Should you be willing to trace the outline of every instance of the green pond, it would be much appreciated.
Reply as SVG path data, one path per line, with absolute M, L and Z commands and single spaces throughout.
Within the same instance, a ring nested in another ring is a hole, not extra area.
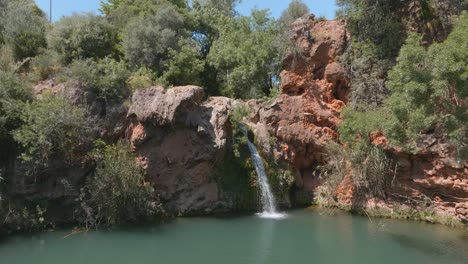
M 423 263 L 468 263 L 468 234 L 465 230 L 447 228 L 443 226 L 414 222 L 397 221 L 365 218 L 335 211 L 320 211 L 307 209 L 288 212 L 286 217 L 279 219 L 262 218 L 256 215 L 221 217 L 179 218 L 167 223 L 154 226 L 106 231 L 95 231 L 69 236 L 70 230 L 49 232 L 25 236 L 13 236 L 0 240 L 0 264 L 52 264 L 56 263 L 75 264 L 102 264 L 106 263 L 121 264 L 159 263 L 164 264 L 208 264 L 212 263 L 233 264 L 264 264 L 359 263 L 408 263 L 412 264 Z

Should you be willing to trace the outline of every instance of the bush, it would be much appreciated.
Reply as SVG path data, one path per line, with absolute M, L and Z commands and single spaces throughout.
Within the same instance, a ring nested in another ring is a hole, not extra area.
M 33 75 L 35 80 L 39 81 L 40 80 L 45 80 L 53 77 L 60 72 L 61 68 L 61 64 L 59 55 L 55 52 L 49 50 L 45 50 L 40 54 L 35 57 L 31 60 L 31 67 Z
M 129 87 L 131 91 L 135 91 L 139 89 L 144 89 L 152 86 L 155 85 L 155 75 L 152 71 L 147 68 L 142 67 L 133 73 L 132 73 L 127 82 Z
M 120 142 L 115 145 L 106 145 L 101 141 L 97 141 L 95 149 L 90 156 L 96 161 L 97 167 L 94 176 L 88 179 L 80 197 L 83 220 L 87 227 L 108 226 L 126 223 L 137 223 L 156 220 L 158 216 L 163 215 L 163 210 L 158 198 L 150 183 L 145 182 L 143 169 L 138 164 L 135 157 L 130 151 L 126 143 Z
M 85 59 L 83 60 L 75 60 L 66 68 L 62 70 L 59 77 L 60 81 L 66 82 L 70 79 L 80 82 L 83 85 L 88 88 L 94 87 L 98 81 L 98 73 L 97 64 L 94 60 L 90 59 Z
M 110 58 L 105 58 L 96 62 L 91 59 L 73 61 L 68 68 L 64 70 L 63 76 L 65 80 L 69 78 L 78 81 L 88 88 L 94 91 L 98 97 L 106 101 L 120 100 L 125 97 L 128 96 L 129 92 L 127 85 L 127 81 L 130 75 L 130 73 L 125 62 L 121 61 L 120 62 Z
M 21 114 L 26 102 L 32 100 L 32 86 L 23 81 L 16 75 L 10 72 L 4 72 L 0 71 L 0 147 L 2 150 L 0 154 L 0 161 L 8 157 L 4 156 L 9 154 L 9 150 L 13 145 L 11 133 L 21 125 Z
M 385 195 L 385 189 L 389 183 L 389 173 L 391 169 L 392 162 L 386 155 L 383 150 L 378 147 L 372 145 L 366 141 L 361 141 L 345 147 L 331 141 L 327 146 L 326 151 L 328 159 L 328 163 L 320 167 L 322 180 L 325 182 L 319 190 L 319 199 L 322 203 L 329 204 L 333 199 L 335 190 L 349 172 L 355 189 L 355 197 L 361 197 L 368 194 L 381 197 Z
M 28 57 L 33 57 L 38 53 L 40 49 L 46 47 L 45 29 L 46 31 L 46 21 L 45 16 L 41 10 L 30 0 L 19 0 L 15 1 L 10 1 L 7 6 L 3 20 L 0 23 L 4 26 L 3 35 L 5 41 L 13 50 L 16 60 L 22 60 Z
M 13 50 L 8 46 L 4 45 L 0 47 L 0 71 L 5 72 L 14 72 L 16 69 L 16 64 Z
M 64 17 L 58 21 L 48 35 L 48 41 L 50 48 L 60 54 L 64 63 L 68 64 L 77 59 L 82 59 L 91 58 L 96 59 L 103 58 L 112 54 L 117 38 L 113 28 L 104 17 L 98 16 L 91 14 L 75 14 L 71 16 Z
M 389 120 L 391 119 L 391 115 L 388 109 L 382 108 L 372 111 L 367 110 L 365 106 L 359 106 L 354 109 L 350 107 L 345 108 L 342 113 L 343 121 L 339 126 L 338 130 L 340 135 L 340 140 L 345 143 L 353 143 L 357 140 L 361 140 L 368 141 L 371 133 L 377 131 L 383 131 L 389 124 Z
M 421 40 L 420 36 L 413 34 L 409 36 L 406 43 L 402 48 L 395 67 L 390 72 L 387 84 L 392 93 L 387 103 L 393 114 L 394 121 L 387 131 L 389 138 L 399 145 L 403 146 L 408 145 L 415 150 L 421 134 L 439 124 L 443 125 L 448 135 L 458 150 L 460 157 L 466 157 L 468 153 L 468 146 L 465 141 L 468 134 L 468 106 L 465 102 L 468 96 L 467 88 L 468 65 L 467 67 L 468 55 L 468 13 L 464 12 L 459 18 L 452 32 L 445 42 L 431 45 L 428 50 L 420 45 Z
M 179 44 L 180 47 L 179 50 L 173 49 L 169 49 L 169 57 L 167 62 L 165 66 L 165 71 L 162 78 L 172 85 L 201 85 L 201 75 L 205 68 L 205 63 L 202 59 L 197 49 L 196 43 L 192 41 L 180 41 Z
M 60 160 L 70 164 L 77 160 L 78 152 L 88 140 L 87 134 L 89 125 L 86 119 L 86 110 L 78 106 L 73 105 L 64 97 L 47 94 L 43 94 L 41 98 L 31 103 L 27 103 L 22 112 L 21 121 L 25 124 L 14 132 L 14 138 L 25 149 L 21 156 L 24 161 L 33 165 L 33 169 L 47 167 L 49 159 L 53 159 Z
M 107 58 L 100 60 L 97 64 L 97 71 L 99 78 L 98 78 L 94 88 L 98 96 L 99 97 L 107 101 L 110 100 L 120 100 L 125 97 L 128 96 L 129 92 L 127 85 L 127 81 L 130 75 L 130 73 L 125 62 L 121 61 L 119 62 L 113 59 Z
M 140 17 L 136 19 L 127 26 L 123 42 L 123 48 L 126 58 L 132 67 L 147 67 L 161 74 L 169 53 L 169 48 L 176 49 L 179 37 L 185 33 L 182 29 L 184 26 L 184 17 L 178 13 L 173 6 L 169 5 L 162 7 L 156 11 L 154 15 L 146 17 Z

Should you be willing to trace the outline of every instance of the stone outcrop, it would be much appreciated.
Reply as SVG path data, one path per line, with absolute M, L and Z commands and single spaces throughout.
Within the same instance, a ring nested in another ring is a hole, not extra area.
M 253 124 L 254 130 L 259 127 L 266 126 L 270 134 L 277 139 L 277 143 L 273 151 L 276 158 L 287 162 L 294 172 L 296 187 L 303 190 L 313 190 L 319 183 L 315 170 L 316 166 L 325 162 L 324 147 L 327 141 L 337 139 L 337 127 L 341 120 L 340 113 L 348 99 L 349 86 L 343 66 L 337 60 L 338 56 L 342 55 L 349 43 L 349 36 L 345 28 L 345 22 L 340 20 L 322 21 L 317 20 L 313 15 L 308 15 L 293 23 L 291 41 L 296 44 L 284 60 L 284 69 L 281 74 L 281 94 L 273 103 L 268 105 L 255 101 L 248 101 L 254 112 L 250 119 Z
M 308 202 L 312 199 L 314 191 L 321 183 L 316 171 L 319 165 L 327 163 L 324 148 L 328 141 L 338 139 L 337 128 L 342 119 L 340 112 L 348 101 L 349 85 L 345 71 L 337 59 L 345 50 L 349 42 L 349 37 L 343 21 L 317 21 L 310 15 L 299 19 L 293 25 L 292 40 L 296 45 L 284 61 L 284 70 L 282 74 L 281 94 L 273 103 L 269 104 L 254 100 L 247 102 L 254 113 L 249 118 L 251 126 L 264 153 L 272 153 L 276 159 L 288 162 L 295 175 L 295 185 L 292 191 L 312 194 Z M 455 217 L 462 222 L 467 222 L 468 208 L 468 164 L 458 159 L 454 147 L 447 142 L 447 137 L 439 127 L 423 135 L 417 154 L 399 149 L 391 148 L 388 141 L 379 130 L 371 134 L 373 144 L 382 146 L 397 165 L 391 185 L 387 190 L 384 198 L 364 197 L 357 199 L 349 175 L 345 179 L 337 191 L 337 198 L 341 204 L 355 208 L 369 208 L 376 207 L 389 209 L 430 210 L 443 218 L 445 216 Z M 276 144 L 269 146 L 268 136 L 276 137 Z
M 228 201 L 219 186 L 216 177 L 217 166 L 223 161 L 230 144 L 230 134 L 229 111 L 235 103 L 232 99 L 221 97 L 213 97 L 202 103 L 204 96 L 202 88 L 194 86 L 174 87 L 166 90 L 161 87 L 154 87 L 136 92 L 133 96 L 132 103 L 128 115 L 132 121 L 130 139 L 133 146 L 150 179 L 154 184 L 157 191 L 169 212 L 184 214 L 203 214 L 227 210 L 233 206 L 232 201 Z
M 437 127 L 423 135 L 418 145 L 419 150 L 415 153 L 410 153 L 403 150 L 391 147 L 383 134 L 379 133 L 374 133 L 371 139 L 375 145 L 383 147 L 396 164 L 395 179 L 387 192 L 389 196 L 386 202 L 389 204 L 395 203 L 404 205 L 409 208 L 419 208 L 421 203 L 428 205 L 440 215 L 444 215 L 453 216 L 463 222 L 468 223 L 468 162 L 459 159 L 455 147 L 448 142 L 447 137 L 441 127 Z

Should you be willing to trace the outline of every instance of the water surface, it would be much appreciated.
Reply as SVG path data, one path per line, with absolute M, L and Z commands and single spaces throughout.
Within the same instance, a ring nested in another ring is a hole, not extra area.
M 409 263 L 413 264 L 444 263 L 468 263 L 468 234 L 465 230 L 451 229 L 443 226 L 420 223 L 375 219 L 371 221 L 364 217 L 353 216 L 345 213 L 331 213 L 327 211 L 298 210 L 289 212 L 287 218 L 277 219 L 263 218 L 255 215 L 232 217 L 180 218 L 166 224 L 143 228 L 107 231 L 96 231 L 65 237 L 70 231 L 47 232 L 30 236 L 16 236 L 0 240 L 0 263 L 11 264 L 102 264 L 106 263 L 121 264 L 148 264 L 152 263 L 171 264 L 209 264 L 213 263 L 234 264 L 279 264 L 344 263 L 348 264 L 379 263 Z

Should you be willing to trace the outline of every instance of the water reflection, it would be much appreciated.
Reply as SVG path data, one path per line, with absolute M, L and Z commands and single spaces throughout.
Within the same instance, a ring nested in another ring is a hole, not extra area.
M 268 263 L 268 260 L 272 250 L 272 244 L 274 240 L 274 231 L 275 223 L 281 220 L 269 219 L 261 219 L 262 226 L 259 235 L 259 237 L 256 256 L 255 263 L 258 264 L 264 264 Z

